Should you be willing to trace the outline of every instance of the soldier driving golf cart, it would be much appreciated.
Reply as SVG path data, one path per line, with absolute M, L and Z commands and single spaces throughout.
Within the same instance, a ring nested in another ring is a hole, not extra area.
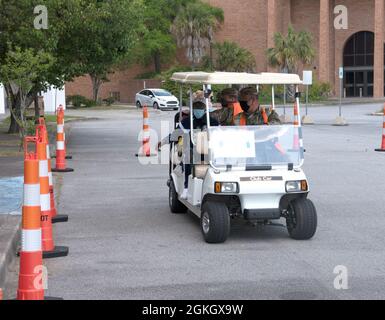
M 209 99 L 212 85 L 242 86 L 275 85 L 296 85 L 296 105 L 299 112 L 299 101 L 298 86 L 302 83 L 298 75 L 265 73 L 257 74 L 216 72 L 212 73 L 196 72 L 176 73 L 170 78 L 180 84 L 181 91 L 183 85 L 187 85 L 192 93 L 193 84 L 203 85 L 206 101 L 207 129 L 180 130 L 178 135 L 171 135 L 170 159 L 169 198 L 170 209 L 174 213 L 183 213 L 189 210 L 200 218 L 202 234 L 207 243 L 220 243 L 226 241 L 230 232 L 230 219 L 243 219 L 257 223 L 266 223 L 285 217 L 289 234 L 293 239 L 304 240 L 312 238 L 317 229 L 317 214 L 313 203 L 307 198 L 309 191 L 307 179 L 301 168 L 304 161 L 301 125 L 286 124 L 249 126 L 210 126 Z M 190 120 L 192 129 L 193 115 L 192 94 L 190 96 Z M 185 184 L 185 165 L 190 165 L 188 183 Z M 186 185 L 188 193 L 182 196 Z

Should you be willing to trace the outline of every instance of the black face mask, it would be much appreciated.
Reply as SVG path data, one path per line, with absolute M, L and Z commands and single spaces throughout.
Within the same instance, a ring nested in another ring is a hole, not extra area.
M 241 107 L 244 112 L 248 112 L 250 108 L 247 102 L 248 101 L 240 101 L 240 103 Z

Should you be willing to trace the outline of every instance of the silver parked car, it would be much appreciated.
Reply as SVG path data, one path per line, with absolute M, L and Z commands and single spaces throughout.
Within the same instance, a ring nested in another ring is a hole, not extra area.
M 179 102 L 177 98 L 169 92 L 163 89 L 145 89 L 137 93 L 135 99 L 137 108 L 142 108 L 143 106 L 152 107 L 155 109 L 172 109 L 177 110 L 179 107 Z

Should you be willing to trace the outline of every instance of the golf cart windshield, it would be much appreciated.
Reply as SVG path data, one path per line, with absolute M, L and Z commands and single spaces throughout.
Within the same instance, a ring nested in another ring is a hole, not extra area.
M 254 126 L 232 127 L 213 127 L 209 129 L 209 141 L 208 145 L 209 157 L 211 165 L 220 169 L 239 168 L 249 170 L 258 170 L 269 169 L 276 166 L 300 167 L 303 162 L 303 151 L 302 144 L 300 140 L 300 128 L 292 125 L 276 125 L 272 126 Z

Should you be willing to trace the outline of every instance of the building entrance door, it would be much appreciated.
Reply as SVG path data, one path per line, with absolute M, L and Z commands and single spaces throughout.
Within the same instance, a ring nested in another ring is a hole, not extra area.
M 345 70 L 344 83 L 345 92 L 347 97 L 369 97 L 373 96 L 373 70 Z

